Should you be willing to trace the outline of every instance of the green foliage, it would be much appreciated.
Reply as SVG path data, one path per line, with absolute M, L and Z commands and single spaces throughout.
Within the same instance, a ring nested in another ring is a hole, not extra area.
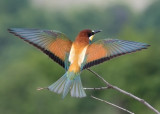
M 148 49 L 133 54 L 120 57 L 99 65 L 92 68 L 94 70 L 106 79 L 110 83 L 130 92 L 146 100 L 156 108 L 160 110 L 159 106 L 160 102 L 159 96 L 160 94 L 160 63 L 159 65 L 160 57 L 160 40 L 159 38 L 160 34 L 159 30 L 160 26 L 159 17 L 160 19 L 160 11 L 159 2 L 156 2 L 140 15 L 134 14 L 130 9 L 125 6 L 119 5 L 114 6 L 104 9 L 92 8 L 83 10 L 46 12 L 42 10 L 32 8 L 27 0 L 1 0 L 0 3 L 0 67 L 0 113 L 5 114 L 36 114 L 34 113 L 43 114 L 49 114 L 53 113 L 58 114 L 70 114 L 74 113 L 79 114 L 85 113 L 86 114 L 103 114 L 110 113 L 114 114 L 123 113 L 116 109 L 90 98 L 91 93 L 92 94 L 108 100 L 126 108 L 136 113 L 147 114 L 151 114 L 152 112 L 140 103 L 117 92 L 112 90 L 96 91 L 86 91 L 88 97 L 81 99 L 70 98 L 70 96 L 68 96 L 63 100 L 61 96 L 46 90 L 42 91 L 35 91 L 39 87 L 44 87 L 48 86 L 54 82 L 64 74 L 64 70 L 57 64 L 52 61 L 48 57 L 32 46 L 15 37 L 7 32 L 7 28 L 13 27 L 26 28 L 31 28 L 52 29 L 61 31 L 65 33 L 73 40 L 79 31 L 85 28 L 96 29 L 102 29 L 103 32 L 95 36 L 95 41 L 99 38 L 116 38 L 148 43 L 152 46 Z M 81 76 L 84 87 L 99 87 L 104 85 L 90 73 L 88 71 L 84 71 Z

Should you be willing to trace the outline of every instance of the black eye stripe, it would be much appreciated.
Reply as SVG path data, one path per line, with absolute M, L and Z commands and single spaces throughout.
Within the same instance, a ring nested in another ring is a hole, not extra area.
M 89 33 L 88 36 L 89 37 L 93 34 Z
M 94 32 L 92 32 L 88 34 L 88 37 L 92 36 L 93 34 L 94 36 Z

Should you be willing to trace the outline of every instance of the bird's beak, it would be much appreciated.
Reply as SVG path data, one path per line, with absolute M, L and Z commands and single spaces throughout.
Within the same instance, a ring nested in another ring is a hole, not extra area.
M 96 31 L 92 31 L 92 36 L 91 36 L 88 38 L 92 41 L 95 34 L 101 32 L 103 30 L 94 30 Z
M 92 32 L 95 34 L 101 32 L 103 30 L 96 30 Z

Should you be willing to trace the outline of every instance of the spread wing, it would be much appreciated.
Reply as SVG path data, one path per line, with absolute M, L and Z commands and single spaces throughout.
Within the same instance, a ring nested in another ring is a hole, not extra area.
M 149 45 L 145 44 L 146 43 L 141 43 L 130 41 L 114 39 L 105 39 L 97 41 L 90 45 L 89 46 L 86 52 L 87 58 L 87 63 L 84 65 L 83 69 L 89 68 L 90 67 L 96 65 L 113 58 L 115 57 L 129 53 L 131 53 L 142 49 L 146 49 Z
M 65 62 L 65 57 L 66 53 L 69 53 L 72 43 L 63 33 L 53 30 L 48 30 L 30 29 L 12 28 L 7 30 L 11 33 L 12 33 L 17 36 L 29 43 L 33 45 L 38 48 L 46 54 L 52 59 L 56 62 L 63 67 L 65 67 L 64 60 Z

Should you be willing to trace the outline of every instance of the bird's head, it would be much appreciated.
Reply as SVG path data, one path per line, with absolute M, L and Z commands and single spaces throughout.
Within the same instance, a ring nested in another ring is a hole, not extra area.
M 103 30 L 94 30 L 87 29 L 80 31 L 80 32 L 77 37 L 76 40 L 84 41 L 91 42 L 92 41 L 95 34 L 100 32 Z

